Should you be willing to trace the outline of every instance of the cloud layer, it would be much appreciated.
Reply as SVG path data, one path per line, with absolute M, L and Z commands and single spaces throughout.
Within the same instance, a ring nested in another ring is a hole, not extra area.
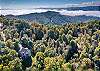
M 49 11 L 53 11 L 58 12 L 63 15 L 67 15 L 72 16 L 81 15 L 92 16 L 96 16 L 100 17 L 100 11 L 81 11 L 83 10 L 75 11 L 69 11 L 62 9 L 63 10 L 52 9 L 54 10 L 48 9 L 31 9 L 33 10 L 29 9 L 21 9 L 19 10 L 0 10 L 0 14 L 5 15 L 10 15 L 8 14 L 16 15 L 20 15 L 32 13 L 37 13 L 35 12 L 39 13 Z

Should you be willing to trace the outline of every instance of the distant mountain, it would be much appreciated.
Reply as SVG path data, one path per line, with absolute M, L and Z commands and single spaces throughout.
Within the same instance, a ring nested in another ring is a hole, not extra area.
M 97 6 L 82 6 L 80 5 L 79 7 L 75 6 L 70 7 L 66 8 L 35 8 L 38 9 L 51 9 L 54 10 L 52 9 L 62 10 L 60 9 L 71 11 L 81 10 L 84 11 L 100 11 L 100 6 L 99 5 Z
M 78 10 L 89 11 L 100 11 L 100 6 L 86 6 L 84 7 L 71 7 L 67 8 L 67 10 L 72 11 Z
M 14 18 L 19 19 L 30 21 L 32 22 L 33 21 L 45 24 L 50 24 L 48 23 L 55 24 L 60 24 L 73 23 L 81 22 L 85 22 L 89 20 L 100 20 L 100 17 L 88 16 L 83 15 L 75 16 L 70 16 L 62 15 L 58 12 L 50 11 L 46 11 L 48 12 L 37 13 L 33 13 L 22 15 L 15 16 L 13 15 L 6 15 L 6 17 L 10 19 Z

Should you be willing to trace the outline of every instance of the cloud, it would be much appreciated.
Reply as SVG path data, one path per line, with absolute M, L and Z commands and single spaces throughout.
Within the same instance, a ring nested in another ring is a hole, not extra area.
M 24 9 L 16 10 L 18 9 L 14 10 L 0 10 L 0 14 L 6 15 L 10 14 L 15 15 L 20 15 L 32 13 L 37 13 L 35 12 L 39 13 L 49 11 L 53 11 L 58 12 L 63 15 L 75 16 L 80 15 L 92 16 L 96 16 L 100 17 L 100 11 L 81 11 L 83 10 L 75 11 L 69 11 L 62 9 L 63 10 L 51 9 L 53 10 L 49 9 L 31 9 L 33 10 L 29 9 Z
M 100 2 L 85 2 L 81 3 L 81 5 L 92 6 L 100 6 Z
M 74 16 L 82 15 L 91 16 L 95 16 L 100 17 L 100 11 L 84 11 L 81 10 L 77 11 L 65 11 L 59 12 L 63 15 L 67 15 Z
M 14 10 L 1 10 L 1 14 L 6 15 L 12 14 L 13 15 L 20 15 L 32 13 L 36 13 L 37 11 L 37 13 L 46 12 L 48 10 L 42 9 L 32 9 L 34 10 L 26 9 L 22 9 L 18 10 L 16 9 Z
M 100 6 L 100 1 L 98 2 L 84 2 L 77 4 L 65 4 L 65 7 L 78 7 L 91 6 Z

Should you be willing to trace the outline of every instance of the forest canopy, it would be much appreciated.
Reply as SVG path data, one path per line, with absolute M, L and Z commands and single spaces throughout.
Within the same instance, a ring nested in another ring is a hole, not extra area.
M 100 21 L 96 20 L 91 21 L 84 23 L 80 23 L 72 24 L 72 23 L 64 25 L 56 25 L 42 24 L 34 22 L 31 23 L 23 20 L 12 19 L 8 19 L 3 16 L 0 16 L 0 71 L 100 71 Z

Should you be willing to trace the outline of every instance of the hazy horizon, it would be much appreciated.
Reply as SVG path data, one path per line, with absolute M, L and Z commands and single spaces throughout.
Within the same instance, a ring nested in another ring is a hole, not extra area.
M 51 7 L 49 8 L 55 7 L 59 8 L 60 7 L 64 7 L 77 6 L 82 6 L 95 5 L 100 5 L 100 1 L 96 0 L 0 0 L 1 9 L 17 9 L 30 8 L 36 8 L 47 7 L 45 8 Z
M 76 0 L 78 1 L 74 0 L 12 0 L 14 1 L 10 0 L 2 0 L 2 1 L 0 0 L 0 6 L 1 4 L 0 9 L 0 16 L 1 14 L 4 15 L 10 15 L 8 14 L 16 15 L 20 15 L 32 13 L 39 13 L 48 11 L 52 11 L 59 12 L 60 14 L 72 16 L 79 15 L 94 16 L 100 17 L 100 13 L 99 9 L 98 11 L 85 11 L 81 10 L 71 11 L 66 10 L 62 9 L 64 10 L 50 9 L 41 9 L 42 8 L 62 8 L 73 7 L 77 7 L 92 6 L 100 6 L 100 1 L 96 0 Z M 35 9 L 37 8 L 41 8 L 39 9 Z

